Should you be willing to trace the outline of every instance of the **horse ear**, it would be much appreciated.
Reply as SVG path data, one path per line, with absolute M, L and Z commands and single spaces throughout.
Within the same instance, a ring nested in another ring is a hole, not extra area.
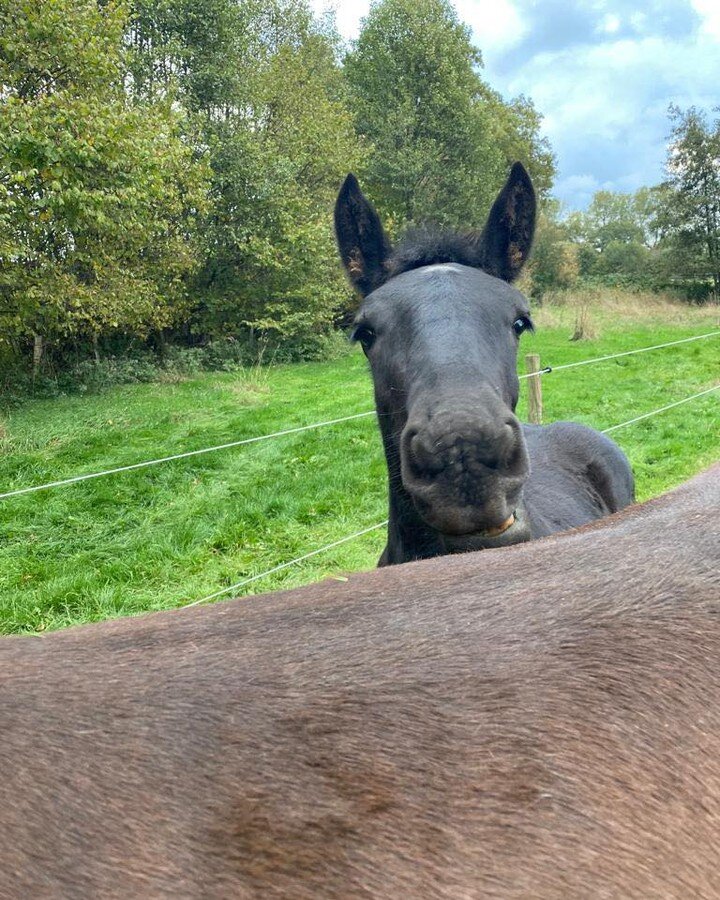
M 493 204 L 487 222 L 480 238 L 480 249 L 481 267 L 490 274 L 509 282 L 514 281 L 518 276 L 529 255 L 534 235 L 536 218 L 536 195 L 530 178 L 525 168 L 519 161 L 513 165 L 507 181 Z
M 336 237 L 341 258 L 350 279 L 364 297 L 381 285 L 387 276 L 384 264 L 391 251 L 390 243 L 385 233 L 376 210 L 363 194 L 356 178 L 353 174 L 348 174 L 338 194 L 334 212 Z

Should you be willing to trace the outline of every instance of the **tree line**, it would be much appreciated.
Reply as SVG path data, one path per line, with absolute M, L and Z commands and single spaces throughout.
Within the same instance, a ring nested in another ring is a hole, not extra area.
M 603 190 L 596 192 L 587 210 L 562 216 L 558 203 L 552 201 L 544 205 L 535 250 L 531 290 L 539 297 L 550 289 L 571 288 L 579 282 L 669 292 L 691 303 L 720 302 L 720 118 L 712 119 L 696 107 L 685 110 L 672 106 L 669 111 L 671 130 L 667 146 L 666 179 L 657 185 L 626 193 Z
M 482 79 L 482 57 L 449 0 L 375 0 L 354 44 L 345 47 L 330 15 L 316 16 L 304 0 L 0 0 L 0 373 L 52 364 L 58 372 L 75 361 L 125 353 L 130 347 L 207 346 L 230 340 L 252 353 L 269 341 L 291 358 L 318 355 L 353 302 L 337 261 L 330 215 L 336 191 L 348 171 L 355 171 L 393 235 L 421 220 L 462 227 L 480 226 L 511 162 L 520 159 L 532 174 L 543 209 L 529 285 L 535 295 L 588 278 L 674 286 L 695 300 L 718 288 L 720 125 L 697 112 L 674 110 L 666 183 L 631 196 L 600 192 L 585 214 L 563 215 L 551 196 L 556 160 L 540 130 L 541 116 L 527 97 L 504 99 Z
M 138 342 L 198 344 L 226 337 L 252 342 L 262 335 L 304 356 L 316 351 L 351 301 L 337 262 L 330 217 L 335 194 L 347 171 L 354 170 L 394 231 L 428 217 L 445 224 L 479 225 L 512 160 L 526 163 L 543 197 L 549 193 L 554 175 L 554 155 L 540 133 L 540 116 L 526 97 L 505 101 L 481 79 L 481 56 L 448 0 L 376 0 L 353 47 L 344 47 L 331 16 L 317 17 L 305 0 L 5 0 L 0 0 L 0 366 L 40 365 L 44 356 L 61 367 L 71 355 L 100 354 Z

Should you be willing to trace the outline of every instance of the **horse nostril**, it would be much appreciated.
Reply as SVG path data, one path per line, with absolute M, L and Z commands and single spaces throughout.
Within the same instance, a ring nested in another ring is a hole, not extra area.
M 417 428 L 408 428 L 403 435 L 402 444 L 405 470 L 414 481 L 428 480 L 438 469 L 438 461 L 428 444 L 428 435 Z
M 420 448 L 418 440 L 418 430 L 414 428 L 406 428 L 401 437 L 401 451 L 406 463 L 411 465 L 415 465 Z
M 514 417 L 509 417 L 505 419 L 503 431 L 515 445 L 520 439 L 520 429 L 518 420 Z
M 414 476 L 420 478 L 424 473 L 427 467 L 428 461 L 428 455 L 421 436 L 416 432 L 410 439 L 408 443 L 408 449 L 407 460 L 411 471 Z
M 427 455 L 420 435 L 416 432 L 410 439 L 409 444 L 410 455 L 413 460 L 419 463 L 423 462 L 423 458 Z
M 526 467 L 526 454 L 524 441 L 518 427 L 513 426 L 511 430 L 512 437 L 509 444 L 506 465 L 508 474 L 517 474 Z

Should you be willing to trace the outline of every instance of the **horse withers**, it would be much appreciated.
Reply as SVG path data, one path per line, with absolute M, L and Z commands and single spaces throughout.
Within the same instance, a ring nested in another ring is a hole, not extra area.
M 561 422 L 546 426 L 521 425 L 514 413 L 518 399 L 517 354 L 520 334 L 533 327 L 527 300 L 513 285 L 531 250 L 537 208 L 533 186 L 522 164 L 516 163 L 494 204 L 483 232 L 462 234 L 430 230 L 415 231 L 393 250 L 375 210 L 364 196 L 353 174 L 346 177 L 335 207 L 335 227 L 341 257 L 350 279 L 364 298 L 355 321 L 352 338 L 360 343 L 370 362 L 389 478 L 389 539 L 379 564 L 390 564 L 447 553 L 517 543 L 574 527 L 621 509 L 633 500 L 633 476 L 627 459 L 615 443 L 598 432 L 573 422 Z
M 526 898 L 718 898 L 720 891 L 720 465 L 676 491 L 575 531 L 508 548 L 429 559 L 273 595 L 0 641 L 0 897 L 4 900 L 127 898 Z

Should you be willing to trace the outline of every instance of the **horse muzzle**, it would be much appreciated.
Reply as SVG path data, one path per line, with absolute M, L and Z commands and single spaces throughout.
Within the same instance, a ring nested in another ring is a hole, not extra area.
M 476 408 L 458 410 L 444 409 L 432 416 L 409 418 L 400 439 L 401 483 L 424 522 L 442 535 L 452 537 L 473 536 L 474 541 L 485 540 L 491 543 L 522 532 L 522 527 L 512 518 L 521 504 L 522 490 L 529 473 L 529 459 L 520 423 L 506 406 L 491 416 L 480 414 Z

